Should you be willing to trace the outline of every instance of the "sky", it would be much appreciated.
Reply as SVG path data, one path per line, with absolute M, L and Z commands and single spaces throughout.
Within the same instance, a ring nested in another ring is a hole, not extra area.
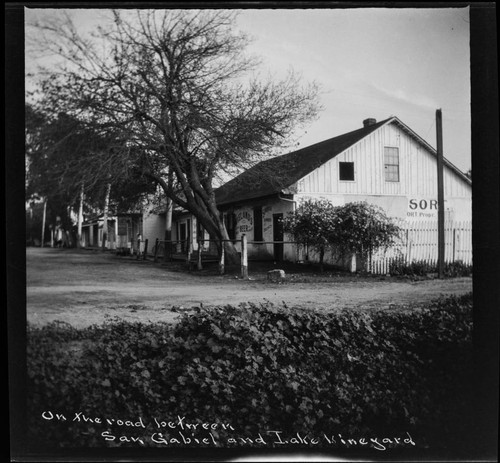
M 235 26 L 253 39 L 247 51 L 251 54 L 261 58 L 261 70 L 265 75 L 269 72 L 278 78 L 291 69 L 300 74 L 305 82 L 315 81 L 320 85 L 322 110 L 318 118 L 296 134 L 298 149 L 359 128 L 365 118 L 374 118 L 379 121 L 395 115 L 432 146 L 436 148 L 436 110 L 441 108 L 443 119 L 443 151 L 446 158 L 464 172 L 471 168 L 469 8 L 366 8 L 345 9 L 240 9 Z M 77 26 L 90 29 L 100 17 L 95 10 L 71 10 Z M 26 10 L 26 21 L 35 16 L 51 14 L 50 10 Z

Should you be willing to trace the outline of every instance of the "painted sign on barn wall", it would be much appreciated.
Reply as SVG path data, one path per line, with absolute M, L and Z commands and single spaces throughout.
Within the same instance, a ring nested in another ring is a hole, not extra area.
M 436 198 L 409 197 L 408 202 L 407 217 L 411 219 L 432 219 L 437 218 L 438 206 L 438 202 Z

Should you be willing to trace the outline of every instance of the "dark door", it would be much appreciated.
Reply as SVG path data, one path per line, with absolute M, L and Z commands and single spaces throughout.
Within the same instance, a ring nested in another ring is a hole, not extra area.
M 283 241 L 283 213 L 273 214 L 273 231 L 274 251 L 274 259 L 277 263 L 283 261 L 283 243 L 275 243 L 278 242 Z
M 96 247 L 97 247 L 99 243 L 98 241 L 99 235 L 98 237 L 99 232 L 99 228 L 98 225 L 94 225 L 93 228 L 93 241 L 92 245 Z
M 182 223 L 180 224 L 179 225 L 179 236 L 178 238 L 181 243 L 180 242 L 181 248 L 181 252 L 185 252 L 186 250 L 186 246 L 187 232 L 186 223 Z

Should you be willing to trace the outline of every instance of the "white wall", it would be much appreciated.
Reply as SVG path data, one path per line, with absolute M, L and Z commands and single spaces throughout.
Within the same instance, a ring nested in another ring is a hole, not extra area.
M 143 231 L 142 235 L 144 240 L 148 239 L 148 249 L 150 252 L 155 244 L 156 239 L 163 240 L 165 235 L 165 215 L 161 213 L 161 215 L 149 212 L 145 212 L 143 216 Z
M 249 241 L 248 248 L 248 255 L 250 259 L 274 259 L 274 244 L 262 244 L 252 243 L 255 239 L 255 226 L 253 218 L 255 204 L 251 203 L 246 205 L 238 206 L 233 209 L 237 219 L 235 238 L 239 241 L 244 233 Z M 262 241 L 272 242 L 274 237 L 273 222 L 273 215 L 282 213 L 284 217 L 295 208 L 295 203 L 293 202 L 276 198 L 277 199 L 271 199 L 264 203 L 259 203 L 262 207 Z M 285 258 L 292 260 L 296 260 L 296 248 L 289 245 L 284 245 L 284 252 Z M 285 235 L 284 240 L 286 241 L 290 239 Z M 237 242 L 237 249 L 240 250 L 240 246 Z
M 299 206 L 301 202 L 310 199 L 326 199 L 336 206 L 340 206 L 352 202 L 360 202 L 365 201 L 371 204 L 381 207 L 386 213 L 390 217 L 411 222 L 426 220 L 437 220 L 437 200 L 432 197 L 420 195 L 386 195 L 388 196 L 361 194 L 357 195 L 331 194 L 319 194 L 321 193 L 309 194 L 302 193 L 295 195 Z M 472 203 L 470 198 L 455 198 L 447 197 L 445 200 L 445 220 L 470 221 L 472 216 Z
M 364 201 L 380 206 L 385 209 L 388 215 L 411 221 L 437 219 L 437 164 L 436 157 L 394 123 L 382 127 L 297 182 L 298 199 L 311 198 L 326 198 L 336 205 L 341 205 L 349 202 Z M 445 217 L 455 220 L 472 220 L 472 187 L 449 168 L 445 166 L 444 175 Z M 384 146 L 399 148 L 399 182 L 385 182 L 384 165 Z M 339 162 L 354 162 L 355 181 L 339 181 Z

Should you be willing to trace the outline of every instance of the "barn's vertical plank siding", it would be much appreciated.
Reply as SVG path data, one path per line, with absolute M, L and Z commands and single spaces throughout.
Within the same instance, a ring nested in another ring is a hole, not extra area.
M 433 199 L 437 198 L 437 177 L 436 156 L 402 128 L 394 124 L 386 124 L 323 165 L 319 167 L 298 182 L 301 195 L 327 196 L 338 204 L 346 200 L 344 196 L 359 196 L 359 200 L 366 200 L 370 203 L 370 196 L 400 198 Z M 374 273 L 387 272 L 390 262 L 401 258 L 406 259 L 426 261 L 430 263 L 436 262 L 437 236 L 437 220 L 412 222 L 405 221 L 404 226 L 408 234 L 403 248 L 387 250 L 382 258 L 379 254 L 370 264 Z M 472 233 L 470 221 L 459 223 L 448 223 L 446 230 L 446 261 L 462 260 L 466 263 L 472 263 Z M 471 186 L 445 165 L 444 176 L 445 198 L 462 198 L 464 203 L 455 203 L 454 208 L 470 207 Z M 384 146 L 399 147 L 399 182 L 386 182 L 384 167 Z M 354 162 L 355 174 L 355 181 L 339 181 L 339 162 Z M 447 220 L 453 220 L 452 214 Z

